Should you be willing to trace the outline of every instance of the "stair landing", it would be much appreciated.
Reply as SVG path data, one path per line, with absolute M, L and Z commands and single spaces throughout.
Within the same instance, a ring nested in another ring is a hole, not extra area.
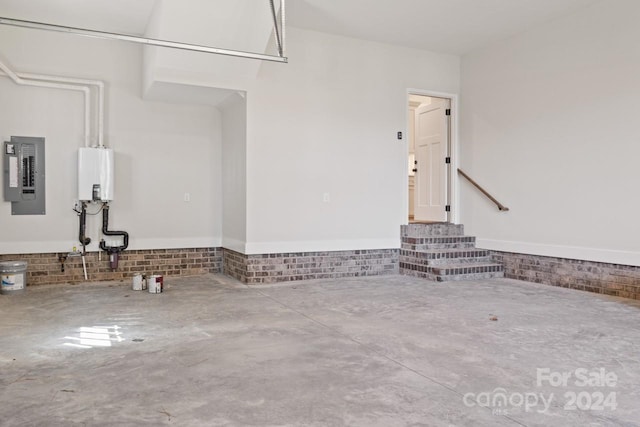
M 411 224 L 401 226 L 401 247 L 399 259 L 400 273 L 407 275 L 441 282 L 446 281 L 475 280 L 504 277 L 504 270 L 502 265 L 493 261 L 489 251 L 475 247 L 475 237 L 464 235 L 464 228 L 462 224 L 436 223 L 432 224 Z

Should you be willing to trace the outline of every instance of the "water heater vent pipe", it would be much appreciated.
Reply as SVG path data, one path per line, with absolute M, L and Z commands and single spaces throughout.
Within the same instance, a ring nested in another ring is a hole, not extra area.
M 105 106 L 104 91 L 105 86 L 104 81 L 87 79 L 56 76 L 34 74 L 30 73 L 17 73 L 20 77 L 28 79 L 37 80 L 49 81 L 74 84 L 96 86 L 98 89 L 98 115 L 97 119 L 98 129 L 97 135 L 98 143 L 98 147 L 103 148 L 104 146 L 104 104 Z
M 84 130 L 85 146 L 89 147 L 90 139 L 90 110 L 91 106 L 90 97 L 90 88 L 87 86 L 76 85 L 63 83 L 57 83 L 45 81 L 31 80 L 27 78 L 22 78 L 20 74 L 14 72 L 0 60 L 0 70 L 14 81 L 14 83 L 19 85 L 61 89 L 79 91 L 84 92 L 85 114 L 85 121 Z

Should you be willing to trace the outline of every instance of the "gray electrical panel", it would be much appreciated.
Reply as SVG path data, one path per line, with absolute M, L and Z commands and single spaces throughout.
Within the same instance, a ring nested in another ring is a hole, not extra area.
M 4 200 L 12 203 L 12 215 L 42 215 L 46 214 L 45 195 L 45 167 L 44 138 L 38 137 L 18 137 L 12 136 L 10 142 L 4 142 L 3 178 L 4 186 Z

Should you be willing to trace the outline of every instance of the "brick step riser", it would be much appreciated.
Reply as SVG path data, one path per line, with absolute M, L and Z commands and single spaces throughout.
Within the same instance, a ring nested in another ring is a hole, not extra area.
M 421 265 L 433 267 L 436 266 L 440 267 L 445 266 L 449 266 L 453 267 L 458 266 L 464 266 L 468 264 L 491 264 L 493 263 L 490 255 L 484 256 L 465 257 L 455 258 L 447 258 L 427 259 L 418 257 L 406 256 L 399 256 L 399 262 L 403 262 L 407 264 L 416 265 Z
M 439 243 L 423 244 L 419 244 L 401 243 L 401 249 L 411 250 L 419 252 L 441 249 L 472 249 L 476 247 L 474 243 L 465 242 L 463 243 Z
M 492 263 L 492 260 L 490 256 L 486 256 L 484 257 L 472 257 L 464 258 L 444 259 L 439 259 L 427 260 L 427 265 L 432 266 L 439 266 L 437 267 L 446 266 L 456 266 L 458 265 L 463 266 L 466 264 L 475 264 L 479 263 L 488 264 Z
M 453 260 L 463 258 L 482 258 L 490 256 L 490 252 L 488 250 L 472 248 L 453 248 L 456 250 L 441 250 L 419 251 L 402 248 L 399 254 L 402 257 L 411 257 L 420 260 Z
M 399 264 L 400 271 L 415 271 L 440 276 L 452 277 L 458 275 L 493 273 L 503 273 L 503 267 L 498 264 L 488 264 L 480 266 L 467 266 L 464 264 L 428 265 L 424 263 L 415 263 L 400 259 Z
M 496 264 L 480 267 L 476 266 L 471 266 L 467 267 L 463 265 L 433 266 L 432 273 L 441 276 L 445 276 L 449 277 L 451 276 L 471 274 L 486 273 L 503 273 L 503 266 Z
M 421 278 L 433 281 L 442 282 L 456 281 L 473 280 L 483 280 L 497 278 L 504 278 L 504 272 L 479 273 L 471 274 L 465 274 L 448 276 L 444 276 L 412 270 L 404 269 L 400 268 L 400 273 L 404 275 Z

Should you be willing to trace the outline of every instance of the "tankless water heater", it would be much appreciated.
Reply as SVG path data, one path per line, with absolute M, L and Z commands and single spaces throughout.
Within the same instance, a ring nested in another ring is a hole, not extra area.
M 114 154 L 112 149 L 104 148 L 87 148 L 79 148 L 78 159 L 78 199 L 81 201 L 97 201 L 104 202 L 113 200 L 114 194 Z

